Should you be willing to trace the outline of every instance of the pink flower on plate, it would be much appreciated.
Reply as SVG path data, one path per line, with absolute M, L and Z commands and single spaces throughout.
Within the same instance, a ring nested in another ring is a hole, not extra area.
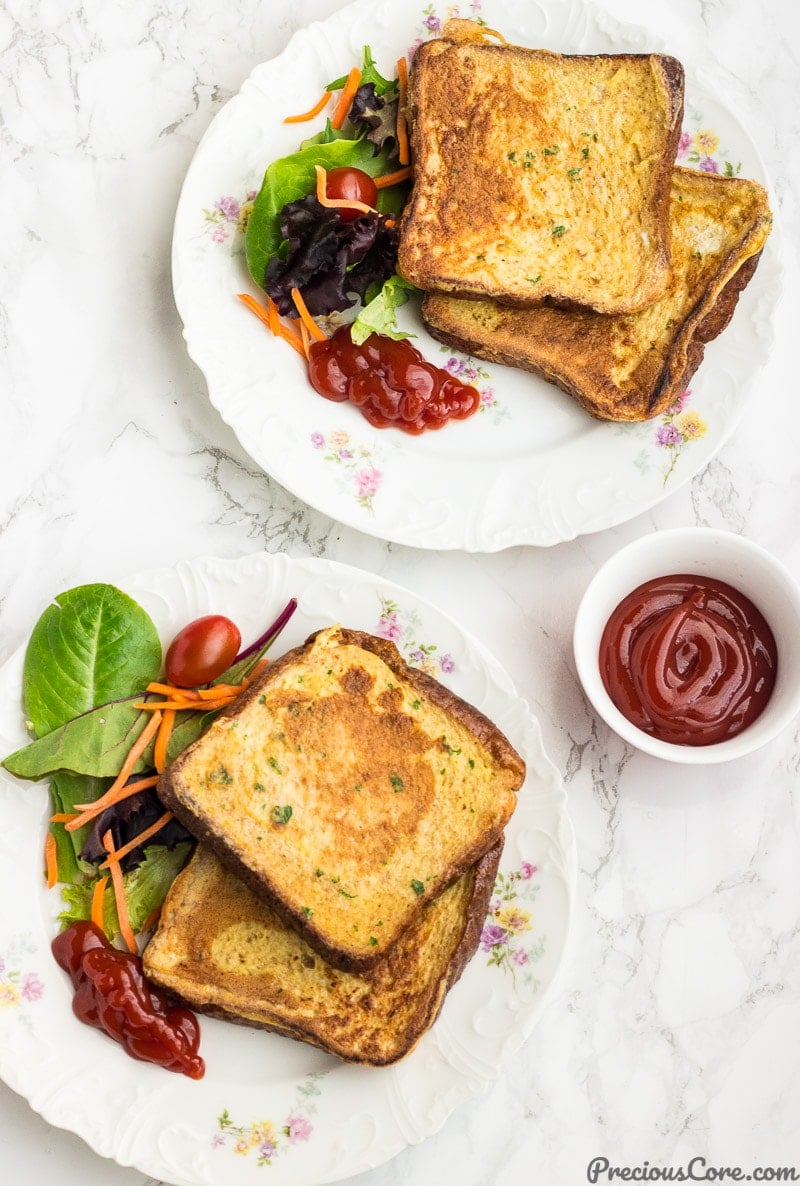
M 224 243 L 228 237 L 228 233 L 223 225 L 216 225 L 212 233 L 211 238 L 212 242 L 219 243 Z
M 532 878 L 537 871 L 537 866 L 534 865 L 527 861 L 521 861 L 520 874 L 522 880 L 528 880 Z
M 402 638 L 403 630 L 396 612 L 392 612 L 382 616 L 379 620 L 376 632 L 379 636 L 384 638 L 390 641 L 397 642 Z
M 315 432 L 311 434 L 310 439 L 312 446 L 316 449 L 320 449 L 324 447 L 325 443 L 325 439 L 323 434 L 319 432 Z
M 483 928 L 480 941 L 480 947 L 484 952 L 488 952 L 498 945 L 502 944 L 506 939 L 506 932 L 504 928 L 494 923 L 486 922 Z
M 307 1141 L 313 1132 L 313 1127 L 307 1118 L 301 1115 L 294 1115 L 287 1118 L 288 1135 L 290 1143 L 295 1143 L 301 1141 Z
M 682 156 L 687 153 L 692 142 L 692 136 L 688 131 L 683 131 L 680 136 L 678 144 L 677 153 L 678 156 Z
M 528 954 L 524 949 L 519 948 L 511 953 L 511 959 L 517 966 L 524 966 L 528 961 Z
M 439 661 L 440 670 L 445 674 L 451 674 L 455 669 L 456 665 L 454 660 L 450 654 L 444 654 Z
M 215 207 L 228 221 L 235 222 L 238 218 L 241 211 L 241 203 L 234 197 L 227 196 L 219 199 L 215 202 Z
M 665 447 L 671 447 L 681 443 L 682 439 L 681 434 L 673 424 L 666 424 L 659 427 L 656 436 L 656 440 L 659 445 Z
M 43 996 L 44 990 L 44 986 L 36 973 L 27 973 L 22 980 L 21 993 L 22 997 L 28 1001 L 34 1001 L 38 1000 Z
M 373 495 L 377 493 L 383 476 L 381 471 L 373 466 L 367 469 L 360 470 L 356 476 L 357 493 L 359 497 L 364 497 Z

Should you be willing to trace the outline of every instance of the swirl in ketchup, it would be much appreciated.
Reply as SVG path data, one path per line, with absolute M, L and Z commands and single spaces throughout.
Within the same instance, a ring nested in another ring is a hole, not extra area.
M 641 730 L 668 743 L 694 746 L 715 744 L 737 735 L 760 715 L 772 694 L 777 670 L 777 648 L 769 625 L 751 601 L 728 584 L 703 576 L 680 574 L 657 578 L 635 588 L 614 611 L 604 629 L 600 645 L 600 671 L 607 692 L 621 713 Z
M 462 383 L 447 371 L 426 361 L 418 350 L 406 340 L 394 340 L 385 335 L 371 334 L 361 346 L 353 343 L 348 326 L 338 329 L 330 338 L 311 343 L 308 366 L 310 383 L 320 395 L 337 402 L 351 401 L 374 427 L 395 427 L 414 435 L 441 427 L 450 420 L 464 419 L 475 413 L 480 405 L 480 395 L 475 388 Z

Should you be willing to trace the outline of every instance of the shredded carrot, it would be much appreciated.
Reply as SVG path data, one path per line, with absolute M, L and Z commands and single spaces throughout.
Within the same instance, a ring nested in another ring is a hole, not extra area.
M 54 823 L 56 822 L 61 823 L 67 823 L 78 817 L 76 813 L 55 813 L 49 817 L 49 822 Z
M 308 358 L 304 348 L 301 335 L 296 331 L 282 325 L 279 328 L 279 336 L 284 340 L 304 358 Z
M 279 336 L 280 321 L 277 307 L 273 299 L 267 296 L 268 322 L 268 326 L 272 331 L 275 336 Z
M 132 851 L 158 832 L 170 822 L 173 817 L 172 811 L 165 811 L 155 822 L 129 841 L 119 849 L 114 851 L 110 850 L 108 858 L 100 864 L 99 869 L 110 868 L 112 861 L 119 862 Z
M 206 700 L 161 700 L 156 704 L 135 704 L 134 708 L 141 708 L 143 712 L 160 713 L 206 713 L 212 708 L 224 708 L 235 701 L 238 694 L 238 688 L 235 695 L 225 694 L 218 696 L 211 696 Z
M 315 168 L 317 177 L 316 190 L 316 198 L 322 206 L 330 208 L 342 208 L 353 209 L 364 214 L 376 213 L 375 209 L 367 204 L 356 200 L 344 199 L 332 199 L 327 196 L 326 187 L 326 170 L 318 164 Z
M 278 320 L 277 309 L 272 302 L 272 307 L 265 310 L 251 295 L 239 293 L 238 297 L 275 335 L 286 341 L 300 354 L 305 358 L 305 353 L 300 335 L 287 327 Z
M 144 921 L 141 928 L 142 933 L 148 931 L 154 928 L 157 924 L 160 918 L 162 908 L 161 904 L 153 909 Z
M 126 785 L 124 783 L 115 789 L 114 785 L 92 804 L 75 804 L 80 814 L 64 825 L 67 831 L 74 831 L 91 821 L 99 815 L 106 809 L 140 791 L 156 785 L 158 779 L 157 775 L 147 777 Z
M 195 699 L 191 700 L 175 697 L 165 700 L 151 703 L 145 702 L 136 703 L 134 707 L 143 711 L 158 712 L 163 711 L 205 711 L 208 707 L 208 700 Z M 234 698 L 234 696 L 223 695 L 212 698 L 215 700 L 223 700 L 227 702 Z
M 331 119 L 331 126 L 337 130 L 341 128 L 349 111 L 361 80 L 361 70 L 357 67 L 352 67 L 348 74 L 347 79 Z
M 175 710 L 167 709 L 164 713 L 157 734 L 154 749 L 154 764 L 157 772 L 161 773 L 167 765 L 167 754 L 168 746 L 175 720 Z
M 304 322 L 301 319 L 299 326 L 304 352 L 307 359 L 310 357 L 310 344 L 311 344 L 309 332 Z
M 230 695 L 234 697 L 239 694 L 242 689 L 242 684 L 215 684 L 208 687 L 204 688 L 198 690 L 198 700 L 201 706 L 205 707 L 204 701 Z
M 189 702 L 185 705 L 181 705 L 174 702 L 168 702 L 164 711 L 176 710 L 174 711 L 184 711 L 188 708 L 197 711 L 209 711 L 229 707 L 236 699 L 236 695 L 225 695 L 212 699 L 193 702 Z
M 242 681 L 243 687 L 247 687 L 251 683 L 269 666 L 269 658 L 263 657 L 256 662 L 256 663 L 249 674 Z
M 268 328 L 272 328 L 270 324 L 268 312 L 261 305 L 258 301 L 249 294 L 244 293 L 240 293 L 236 295 Z
M 405 166 L 410 164 L 410 152 L 406 109 L 408 78 L 406 57 L 402 56 L 397 62 L 398 82 L 398 107 L 396 128 L 398 144 L 398 158 L 401 165 Z
M 318 341 L 326 340 L 326 336 L 322 329 L 318 326 L 309 312 L 301 293 L 296 286 L 291 289 L 291 294 L 293 302 L 301 320 L 301 324 L 305 326 L 312 338 Z
M 331 92 L 326 91 L 315 105 L 310 109 L 303 113 L 291 116 L 285 117 L 283 122 L 289 124 L 306 122 L 314 117 L 321 112 L 331 96 Z
M 109 789 L 109 794 L 124 784 L 127 779 L 133 772 L 135 766 L 157 731 L 161 718 L 157 712 L 146 725 L 132 746 L 113 784 Z
M 91 905 L 91 922 L 104 931 L 104 914 L 103 909 L 105 892 L 109 879 L 107 875 L 98 879 L 95 883 L 92 894 Z
M 130 749 L 115 780 L 104 794 L 92 804 L 75 805 L 82 814 L 65 825 L 67 831 L 73 831 L 98 815 L 108 806 L 125 798 L 148 785 L 154 785 L 156 779 L 143 779 L 127 786 L 125 785 L 136 764 L 157 732 L 162 718 L 160 711 L 155 711 Z
M 146 691 L 150 692 L 163 694 L 169 696 L 179 696 L 184 698 L 195 699 L 198 695 L 197 689 L 181 688 L 168 684 L 156 682 L 152 682 L 147 685 Z
M 48 888 L 53 888 L 58 880 L 57 865 L 57 853 L 55 837 L 52 831 L 48 831 L 45 842 L 44 852 L 46 881 Z
M 411 166 L 407 166 L 388 174 L 373 179 L 378 190 L 390 187 L 403 182 L 411 178 L 412 174 Z
M 120 932 L 129 952 L 136 954 L 138 949 L 128 913 L 124 889 L 123 876 L 119 862 L 114 851 L 112 834 L 110 828 L 102 837 L 103 846 L 110 855 L 107 862 L 113 887 Z

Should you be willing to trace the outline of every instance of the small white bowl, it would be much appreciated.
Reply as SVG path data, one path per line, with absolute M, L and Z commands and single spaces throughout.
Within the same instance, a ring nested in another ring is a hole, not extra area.
M 733 533 L 703 528 L 685 528 L 649 534 L 618 551 L 598 571 L 583 596 L 575 620 L 573 643 L 577 672 L 589 701 L 605 722 L 626 741 L 650 755 L 678 763 L 701 765 L 723 762 L 749 754 L 773 739 L 800 710 L 800 588 L 783 566 L 763 548 Z M 626 595 L 649 579 L 681 573 L 707 576 L 725 582 L 749 598 L 762 613 L 774 635 L 778 656 L 776 682 L 771 696 L 761 715 L 738 735 L 722 742 L 698 746 L 675 744 L 656 739 L 632 724 L 615 706 L 604 687 L 599 668 L 599 643 L 609 616 Z

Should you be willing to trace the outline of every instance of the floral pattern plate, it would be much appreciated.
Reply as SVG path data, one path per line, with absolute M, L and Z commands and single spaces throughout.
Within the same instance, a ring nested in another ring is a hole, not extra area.
M 385 539 L 417 547 L 488 552 L 519 544 L 550 545 L 626 521 L 676 490 L 706 465 L 735 427 L 770 350 L 770 314 L 779 289 L 779 255 L 774 231 L 754 278 L 739 302 L 732 328 L 711 345 L 689 391 L 660 419 L 637 426 L 595 422 L 559 390 L 524 372 L 455 355 L 426 335 L 414 303 L 401 310 L 401 321 L 428 358 L 478 385 L 481 408 L 471 419 L 414 438 L 394 429 L 373 430 L 354 407 L 323 401 L 308 384 L 302 359 L 268 332 L 236 298 L 238 291 L 256 291 L 247 274 L 242 245 L 249 202 L 260 186 L 265 167 L 323 126 L 324 115 L 305 125 L 283 124 L 285 114 L 309 109 L 327 83 L 360 60 L 365 41 L 387 74 L 399 56 L 438 32 L 448 15 L 470 16 L 500 30 L 511 41 L 566 52 L 637 52 L 665 50 L 657 37 L 615 22 L 583 0 L 476 0 L 458 5 L 401 6 L 390 0 L 361 0 L 296 35 L 282 55 L 258 67 L 210 126 L 189 169 L 178 206 L 173 243 L 174 290 L 189 353 L 205 374 L 211 401 L 256 462 L 290 491 L 343 523 Z M 686 113 L 678 163 L 766 181 L 755 146 L 725 105 L 687 71 Z
M 422 667 L 492 718 L 526 759 L 528 773 L 507 836 L 502 863 L 478 951 L 447 999 L 438 1021 L 409 1056 L 394 1067 L 378 1069 L 347 1065 L 302 1042 L 203 1018 L 201 1048 L 208 1070 L 199 1082 L 127 1058 L 116 1044 L 78 1022 L 71 1013 L 71 988 L 49 952 L 60 901 L 58 890 L 46 891 L 41 865 L 48 799 L 44 786 L 21 783 L 1 770 L 0 897 L 15 906 L 0 915 L 0 1076 L 51 1123 L 78 1133 L 96 1152 L 178 1186 L 245 1186 L 265 1181 L 265 1167 L 280 1166 L 280 1183 L 313 1186 L 362 1172 L 437 1131 L 458 1104 L 478 1094 L 500 1071 L 504 1058 L 523 1043 L 537 1020 L 564 951 L 575 881 L 574 840 L 560 776 L 544 753 L 538 724 L 496 661 L 448 617 L 407 590 L 359 570 L 332 562 L 261 553 L 237 560 L 202 559 L 135 577 L 124 586 L 150 613 L 167 642 L 185 622 L 210 611 L 226 613 L 240 625 L 244 639 L 254 638 L 292 595 L 299 607 L 278 645 L 281 651 L 302 642 L 312 630 L 339 622 L 393 639 L 409 663 Z M 0 670 L 0 753 L 7 754 L 27 741 L 20 701 L 22 649 Z

